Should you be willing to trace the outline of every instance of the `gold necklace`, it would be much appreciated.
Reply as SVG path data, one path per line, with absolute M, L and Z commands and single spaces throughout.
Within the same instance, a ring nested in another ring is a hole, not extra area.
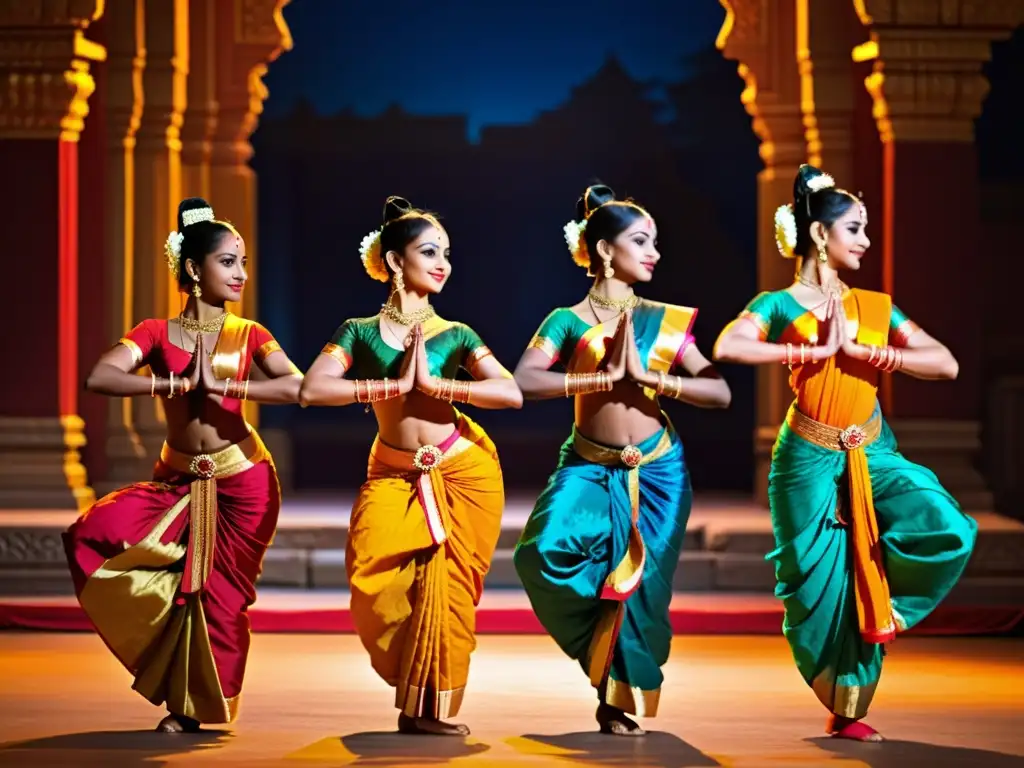
M 379 314 L 397 324 L 403 326 L 411 326 L 420 324 L 436 316 L 436 312 L 432 306 L 428 306 L 408 313 L 404 313 L 391 303 L 387 303 L 382 306 Z
M 603 308 L 612 309 L 622 312 L 633 309 L 638 306 L 641 300 L 639 296 L 633 294 L 623 299 L 611 299 L 601 296 L 592 288 L 588 294 L 588 298 L 595 304 Z
M 187 317 L 183 315 L 179 315 L 178 320 L 181 328 L 185 331 L 192 333 L 201 333 L 203 334 L 216 332 L 221 329 L 230 313 L 225 312 L 220 315 L 210 320 L 204 321 Z
M 826 289 L 819 284 L 812 282 L 801 275 L 797 277 L 797 282 L 816 291 L 825 296 L 840 296 L 846 291 L 847 287 L 842 281 L 837 279 L 829 289 Z

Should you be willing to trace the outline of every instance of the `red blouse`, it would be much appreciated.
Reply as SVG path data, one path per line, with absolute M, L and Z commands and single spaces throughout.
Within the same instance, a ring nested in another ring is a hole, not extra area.
M 212 368 L 217 379 L 245 380 L 249 377 L 253 363 L 260 364 L 269 356 L 282 348 L 265 327 L 258 323 L 230 314 L 222 328 L 210 356 Z M 169 337 L 169 324 L 167 319 L 147 319 L 138 324 L 119 341 L 132 352 L 135 369 L 146 364 L 156 376 L 167 378 L 172 372 L 177 378 L 187 369 L 194 354 L 174 344 Z M 240 413 L 243 401 L 226 397 L 222 404 L 225 410 Z

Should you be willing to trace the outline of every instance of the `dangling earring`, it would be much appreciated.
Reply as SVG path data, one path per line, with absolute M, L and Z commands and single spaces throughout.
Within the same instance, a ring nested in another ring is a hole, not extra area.
M 193 296 L 197 299 L 201 298 L 202 293 L 201 289 L 198 283 L 194 281 L 192 291 Z
M 402 271 L 396 271 L 393 278 L 393 292 L 397 292 L 404 289 L 404 279 Z
M 818 261 L 823 264 L 827 263 L 828 257 L 826 248 L 823 242 L 817 246 L 818 253 L 817 254 Z
M 615 275 L 614 270 L 611 265 L 611 260 L 608 258 L 603 258 L 604 264 L 603 275 L 605 279 L 610 279 Z

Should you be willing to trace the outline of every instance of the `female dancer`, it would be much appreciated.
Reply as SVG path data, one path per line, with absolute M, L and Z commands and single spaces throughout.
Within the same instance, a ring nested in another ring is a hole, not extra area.
M 192 197 L 179 204 L 177 232 L 171 232 L 166 245 L 169 266 L 181 289 L 192 294 L 177 319 L 145 319 L 98 360 L 85 385 L 89 391 L 115 397 L 161 397 L 167 424 L 167 436 L 151 482 L 139 482 L 104 497 L 71 526 L 63 538 L 79 601 L 105 643 L 135 677 L 134 689 L 156 705 L 165 703 L 169 712 L 156 729 L 163 732 L 197 731 L 200 723 L 230 723 L 236 716 L 250 641 L 247 609 L 255 600 L 254 584 L 275 529 L 281 496 L 271 455 L 241 414 L 243 399 L 264 403 L 296 403 L 302 376 L 264 327 L 224 311 L 226 301 L 238 301 L 247 278 L 245 243 L 232 225 L 216 220 L 208 203 Z M 150 376 L 135 375 L 142 366 L 150 367 Z
M 632 201 L 617 201 L 608 186 L 591 186 L 577 202 L 577 221 L 565 226 L 568 245 L 576 263 L 589 269 L 596 258 L 602 266 L 587 297 L 571 308 L 558 308 L 545 319 L 520 361 L 514 375 L 527 398 L 575 397 L 575 428 L 561 450 L 559 464 L 535 506 L 515 552 L 515 565 L 538 617 L 565 653 L 580 663 L 598 692 L 597 720 L 603 733 L 642 736 L 643 730 L 626 715 L 655 716 L 671 639 L 669 612 L 673 578 L 690 509 L 692 493 L 680 439 L 660 409 L 657 397 L 663 395 L 704 407 L 728 407 L 731 391 L 696 347 L 690 331 L 698 310 L 643 300 L 632 292 L 634 283 L 650 281 L 660 256 L 656 248 L 657 229 L 650 214 Z M 565 365 L 566 374 L 548 370 L 559 360 Z M 673 375 L 685 370 L 692 378 Z
M 802 676 L 830 712 L 826 730 L 837 737 L 878 742 L 882 736 L 863 722 L 880 675 L 885 643 L 925 618 L 954 585 L 967 563 L 975 541 L 976 526 L 928 470 L 903 458 L 875 398 L 881 372 L 901 371 L 922 379 L 955 379 L 959 368 L 950 351 L 898 311 L 887 294 L 848 288 L 838 279 L 838 269 L 857 269 L 870 243 L 866 235 L 866 210 L 857 197 L 834 186 L 833 178 L 806 164 L 796 174 L 793 206 L 783 206 L 776 212 L 776 237 L 783 256 L 802 258 L 796 282 L 784 290 L 760 294 L 721 334 L 715 349 L 715 359 L 749 364 L 782 363 L 791 369 L 790 383 L 796 398 L 777 437 L 769 478 L 769 495 L 777 548 L 771 553 L 786 614 L 783 630 Z
M 346 562 L 354 624 L 378 675 L 395 688 L 400 732 L 461 736 L 470 733 L 466 726 L 442 721 L 457 714 L 463 699 L 471 653 L 475 646 L 475 611 L 497 542 L 504 503 L 502 475 L 494 445 L 481 428 L 452 405 L 463 402 L 490 409 L 522 407 L 522 396 L 512 377 L 469 326 L 439 318 L 428 299 L 442 290 L 451 272 L 449 237 L 436 218 L 393 196 L 385 202 L 383 226 L 362 240 L 361 256 L 369 277 L 392 284 L 391 296 L 375 317 L 345 320 L 310 368 L 299 395 L 302 405 L 372 404 L 379 430 L 370 452 L 367 482 L 361 487 L 350 518 Z M 454 379 L 462 366 L 476 381 Z M 363 378 L 344 379 L 348 372 Z

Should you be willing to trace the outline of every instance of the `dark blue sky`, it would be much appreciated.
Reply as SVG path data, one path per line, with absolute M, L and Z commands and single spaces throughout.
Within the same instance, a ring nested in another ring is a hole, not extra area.
M 396 104 L 416 115 L 468 114 L 471 136 L 483 125 L 528 123 L 542 110 L 555 108 L 568 98 L 571 88 L 587 80 L 611 52 L 636 79 L 674 81 L 685 77 L 682 60 L 689 54 L 712 45 L 725 14 L 718 0 L 592 0 L 586 3 L 562 0 L 519 0 L 513 3 L 484 0 L 344 0 L 296 0 L 284 9 L 296 46 L 273 64 L 265 81 L 273 94 L 266 105 L 268 117 L 287 113 L 299 99 L 306 98 L 323 114 L 349 109 L 362 116 L 373 116 Z

